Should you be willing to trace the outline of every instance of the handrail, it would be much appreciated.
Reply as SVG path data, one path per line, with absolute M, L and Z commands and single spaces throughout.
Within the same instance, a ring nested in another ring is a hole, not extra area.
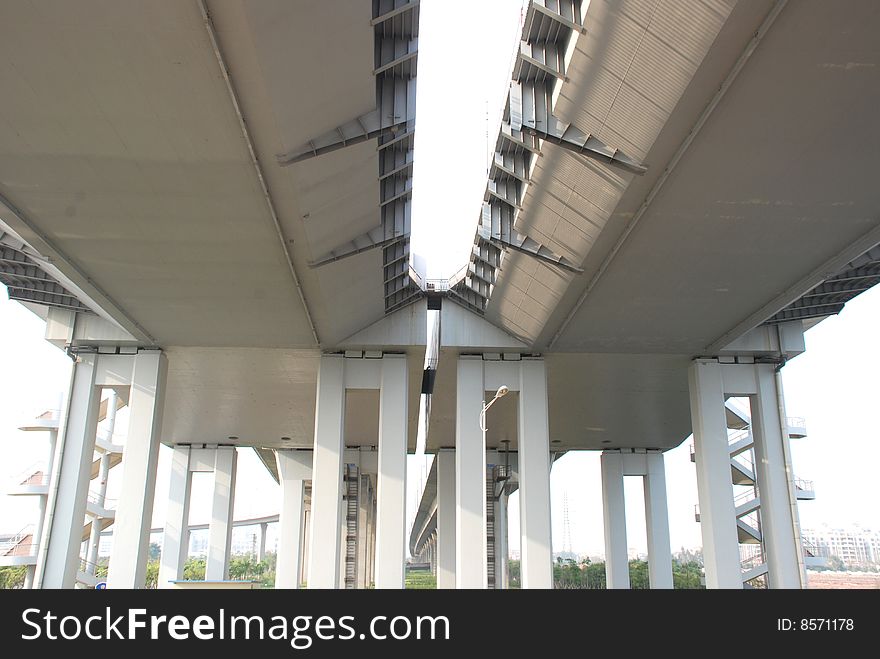
M 751 431 L 748 427 L 743 429 L 731 430 L 728 431 L 728 443 L 732 444 L 736 443 L 745 438 L 751 435 Z
M 445 292 L 449 290 L 449 279 L 425 279 L 425 290 L 429 292 Z
M 757 499 L 759 495 L 756 488 L 751 488 L 751 486 L 748 490 L 741 493 L 734 498 L 734 502 L 736 507 L 752 500 Z
M 754 461 L 751 456 L 748 452 L 743 452 L 731 458 L 732 461 L 739 462 L 740 466 L 744 466 L 751 471 L 754 472 Z
M 108 570 L 108 566 L 88 561 L 86 558 L 80 558 L 79 565 L 79 571 L 84 573 L 91 574 L 97 578 L 102 578 L 107 576 Z M 94 568 L 93 572 L 89 572 L 89 568 Z
M 15 534 L 8 540 L 2 544 L 9 544 L 13 545 L 19 542 L 28 535 L 32 535 L 35 529 L 35 524 L 28 524 L 23 527 Z
M 20 537 L 17 536 L 13 541 L 4 542 L 0 547 L 0 556 L 9 557 L 24 557 L 35 556 L 39 544 L 35 542 L 31 534 L 25 534 Z M 32 539 L 28 542 L 21 542 L 30 535 Z
M 24 469 L 20 470 L 12 479 L 14 486 L 29 485 L 44 485 L 48 484 L 49 476 L 46 472 L 47 470 L 47 464 L 45 460 L 37 460 Z M 26 483 L 36 472 L 42 472 L 43 478 L 40 483 Z
M 88 501 L 106 510 L 111 510 L 115 508 L 117 501 L 117 499 L 107 497 L 98 492 L 89 491 L 87 498 Z
M 794 482 L 796 489 L 803 491 L 814 491 L 814 484 L 812 480 L 807 480 L 799 478 L 795 478 Z

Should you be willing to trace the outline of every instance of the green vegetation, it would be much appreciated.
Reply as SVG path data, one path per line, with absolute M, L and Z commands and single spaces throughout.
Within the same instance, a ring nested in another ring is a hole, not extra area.
M 274 553 L 266 554 L 264 561 L 256 561 L 252 555 L 248 554 L 234 556 L 230 559 L 229 580 L 258 581 L 263 588 L 274 588 L 275 574 L 276 557 Z M 183 579 L 197 581 L 205 579 L 206 562 L 204 558 L 189 558 L 184 566 Z M 146 587 L 153 590 L 157 587 L 159 568 L 159 558 L 151 558 L 147 566 Z
M 586 559 L 579 561 L 558 559 L 554 566 L 554 587 L 558 589 L 606 589 L 605 563 Z M 692 560 L 685 561 L 673 560 L 673 580 L 675 589 L 701 589 L 705 587 L 701 585 L 702 568 L 698 561 Z M 631 589 L 649 589 L 648 565 L 646 561 L 632 559 L 629 563 Z M 511 588 L 520 588 L 520 562 L 515 560 L 509 561 L 510 581 Z
M 23 587 L 26 575 L 26 566 L 8 566 L 6 567 L 0 567 L 0 589 L 20 589 Z
M 436 577 L 429 571 L 407 571 L 405 579 L 405 589 L 436 589 Z

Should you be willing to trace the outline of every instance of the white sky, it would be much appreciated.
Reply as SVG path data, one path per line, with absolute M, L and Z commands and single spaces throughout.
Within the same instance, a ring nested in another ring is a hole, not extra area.
M 438 0 L 423 0 L 420 42 L 413 234 L 413 251 L 429 258 L 428 277 L 448 277 L 466 262 L 479 216 L 487 162 L 486 119 L 488 106 L 490 143 L 494 141 L 521 19 L 521 0 L 498 0 L 470 3 L 464 19 L 459 5 Z M 807 352 L 782 369 L 789 416 L 806 416 L 809 437 L 791 442 L 796 475 L 816 482 L 817 499 L 799 504 L 803 527 L 860 525 L 880 529 L 880 512 L 873 483 L 880 456 L 880 430 L 875 409 L 880 391 L 877 376 L 880 371 L 880 290 L 880 286 L 851 301 L 840 316 L 828 319 L 807 333 Z M 67 388 L 71 361 L 60 351 L 43 340 L 44 323 L 21 306 L 0 298 L 0 488 L 34 462 L 44 460 L 46 441 L 39 433 L 21 433 L 17 427 L 54 405 Z M 554 550 L 562 550 L 562 497 L 567 491 L 573 550 L 580 553 L 603 554 L 602 510 L 598 453 L 585 452 L 566 455 L 555 464 L 551 477 Z M 672 549 L 700 546 L 699 524 L 694 521 L 693 506 L 697 501 L 695 472 L 686 442 L 666 455 Z M 235 516 L 240 519 L 277 512 L 278 488 L 249 450 L 239 455 L 239 482 L 249 485 L 236 491 Z M 0 533 L 12 533 L 35 520 L 36 504 L 32 497 L 0 497 Z M 639 481 L 626 479 L 629 546 L 645 552 L 644 512 Z M 169 449 L 162 447 L 153 525 L 162 524 L 168 483 Z M 209 483 L 194 483 L 192 522 L 205 522 L 209 516 Z M 510 549 L 518 549 L 518 504 L 513 496 L 510 509 Z M 413 505 L 423 469 L 411 460 L 409 505 Z M 113 496 L 117 476 L 111 480 L 109 496 Z M 123 415 L 118 426 L 124 434 Z

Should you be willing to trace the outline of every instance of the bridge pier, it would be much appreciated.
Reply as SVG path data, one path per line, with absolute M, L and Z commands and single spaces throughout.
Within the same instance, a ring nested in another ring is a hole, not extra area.
M 339 584 L 341 506 L 342 502 L 343 438 L 345 402 L 344 359 L 342 355 L 321 355 L 317 386 L 312 494 L 308 581 L 308 588 L 338 588 Z
M 154 500 L 167 371 L 167 359 L 161 351 L 139 351 L 133 359 L 131 385 L 129 395 L 129 424 L 123 454 L 121 487 L 113 529 L 113 550 L 109 565 L 107 584 L 109 588 L 144 588 L 149 557 L 149 542 Z M 115 391 L 108 400 L 108 418 L 115 413 L 116 398 Z M 106 482 L 101 486 L 106 493 Z M 105 452 L 103 459 L 110 461 Z
M 188 555 L 189 537 L 188 524 L 192 474 L 190 467 L 191 446 L 179 445 L 173 448 L 169 490 L 165 521 L 159 574 L 156 588 L 171 588 L 171 582 L 182 579 L 184 566 Z
M 484 369 L 481 356 L 462 356 L 458 358 L 457 373 L 456 447 L 455 456 L 456 528 L 455 534 L 456 550 L 455 578 L 457 589 L 485 589 L 487 585 L 486 496 L 486 467 L 485 438 L 481 430 L 481 402 L 485 396 Z
M 127 389 L 129 408 L 128 439 L 125 444 L 123 474 L 120 496 L 114 519 L 114 561 L 112 555 L 108 581 L 116 587 L 135 588 L 144 586 L 149 547 L 149 529 L 152 512 L 167 367 L 167 359 L 160 350 L 144 350 L 122 354 L 113 346 L 94 352 L 79 354 L 73 369 L 70 392 L 59 448 L 59 459 L 54 463 L 36 574 L 36 581 L 42 588 L 73 588 L 82 562 L 80 556 L 100 411 L 102 390 L 109 389 L 113 392 L 107 400 L 107 414 L 111 427 L 115 416 L 117 389 Z M 96 504 L 104 508 L 107 478 L 111 463 L 105 448 L 96 473 L 99 479 Z M 92 520 L 92 530 L 86 543 L 86 561 L 95 564 L 101 523 L 97 517 Z
M 627 543 L 624 486 L 624 476 L 639 476 L 643 478 L 649 567 L 649 584 L 651 589 L 671 589 L 673 585 L 664 459 L 661 451 L 642 449 L 616 449 L 603 451 L 601 459 L 606 556 L 606 581 L 608 589 L 629 589 L 630 583 Z
M 784 403 L 773 364 L 755 363 L 752 356 L 735 356 L 723 360 L 696 360 L 690 370 L 692 410 L 707 587 L 739 588 L 743 585 L 738 543 L 737 519 L 730 478 L 731 460 L 724 405 L 728 397 L 748 398 L 750 411 L 750 425 L 755 450 L 754 481 L 759 491 L 761 528 L 757 530 L 766 562 L 769 586 L 773 588 L 803 588 L 800 538 L 792 476 L 787 457 L 788 432 L 785 419 Z
M 302 549 L 305 532 L 305 485 L 312 473 L 312 451 L 277 450 L 275 453 L 281 487 L 281 501 L 278 532 L 278 548 L 276 558 L 276 588 L 300 588 L 303 559 Z
M 437 589 L 451 589 L 456 587 L 456 458 L 454 449 L 440 449 L 435 456 L 437 464 Z
M 98 423 L 98 411 L 102 390 L 97 378 L 99 354 L 86 354 L 78 357 L 73 367 L 71 384 L 65 419 L 60 434 L 60 459 L 50 480 L 50 497 L 44 536 L 41 542 L 36 581 L 40 588 L 74 588 L 81 544 L 92 460 Z M 52 489 L 56 492 L 53 502 Z
M 601 456 L 601 471 L 602 479 L 606 585 L 607 589 L 628 589 L 630 585 L 628 564 L 622 455 L 617 451 L 604 451 Z
M 237 466 L 237 452 L 235 447 L 216 447 L 215 452 L 214 479 L 212 514 L 209 530 L 209 540 L 205 576 L 205 581 L 222 581 L 227 579 L 231 547 L 234 495 Z
M 376 537 L 376 554 L 378 559 L 375 583 L 376 588 L 400 589 L 404 588 L 406 545 L 406 469 L 408 416 L 407 403 L 408 380 L 406 359 L 404 355 L 386 355 L 382 358 L 381 371 L 379 427 Z
M 551 535 L 549 424 L 546 373 L 544 359 L 527 359 L 519 361 L 519 398 L 518 457 L 520 492 L 521 562 L 522 588 L 553 588 L 553 577 Z
M 644 491 L 649 569 L 649 584 L 651 589 L 671 589 L 675 586 L 673 580 L 671 546 L 668 513 L 668 505 L 665 474 L 665 461 L 663 453 L 656 451 L 649 451 L 646 455 L 646 472 L 644 476 Z
M 736 521 L 730 472 L 730 459 L 726 418 L 724 405 L 725 395 L 720 363 L 713 360 L 698 360 L 693 363 L 689 372 L 692 423 L 695 447 L 695 456 L 706 584 L 707 588 L 741 589 L 742 585 Z

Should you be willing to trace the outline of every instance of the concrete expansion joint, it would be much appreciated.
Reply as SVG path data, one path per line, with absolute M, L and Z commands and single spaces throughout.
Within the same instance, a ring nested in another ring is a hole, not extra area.
M 481 354 L 484 361 L 520 361 L 524 356 L 520 353 L 508 352 L 503 353 L 495 352 L 485 352 Z
M 392 358 L 397 358 L 406 357 L 405 353 L 400 352 L 377 350 L 345 350 L 344 352 L 338 353 L 324 353 L 327 355 L 341 355 L 345 358 L 350 359 L 381 359 L 389 357 Z
M 733 364 L 748 365 L 755 365 L 764 364 L 779 365 L 786 361 L 784 357 L 774 356 L 738 355 L 720 355 L 715 357 L 697 357 L 692 360 L 696 364 L 712 364 L 729 365 Z
M 69 356 L 74 357 L 81 354 L 120 355 L 129 355 L 133 356 L 143 352 L 161 353 L 162 349 L 158 347 L 143 347 L 123 345 L 78 345 L 80 346 L 66 345 L 65 350 Z

